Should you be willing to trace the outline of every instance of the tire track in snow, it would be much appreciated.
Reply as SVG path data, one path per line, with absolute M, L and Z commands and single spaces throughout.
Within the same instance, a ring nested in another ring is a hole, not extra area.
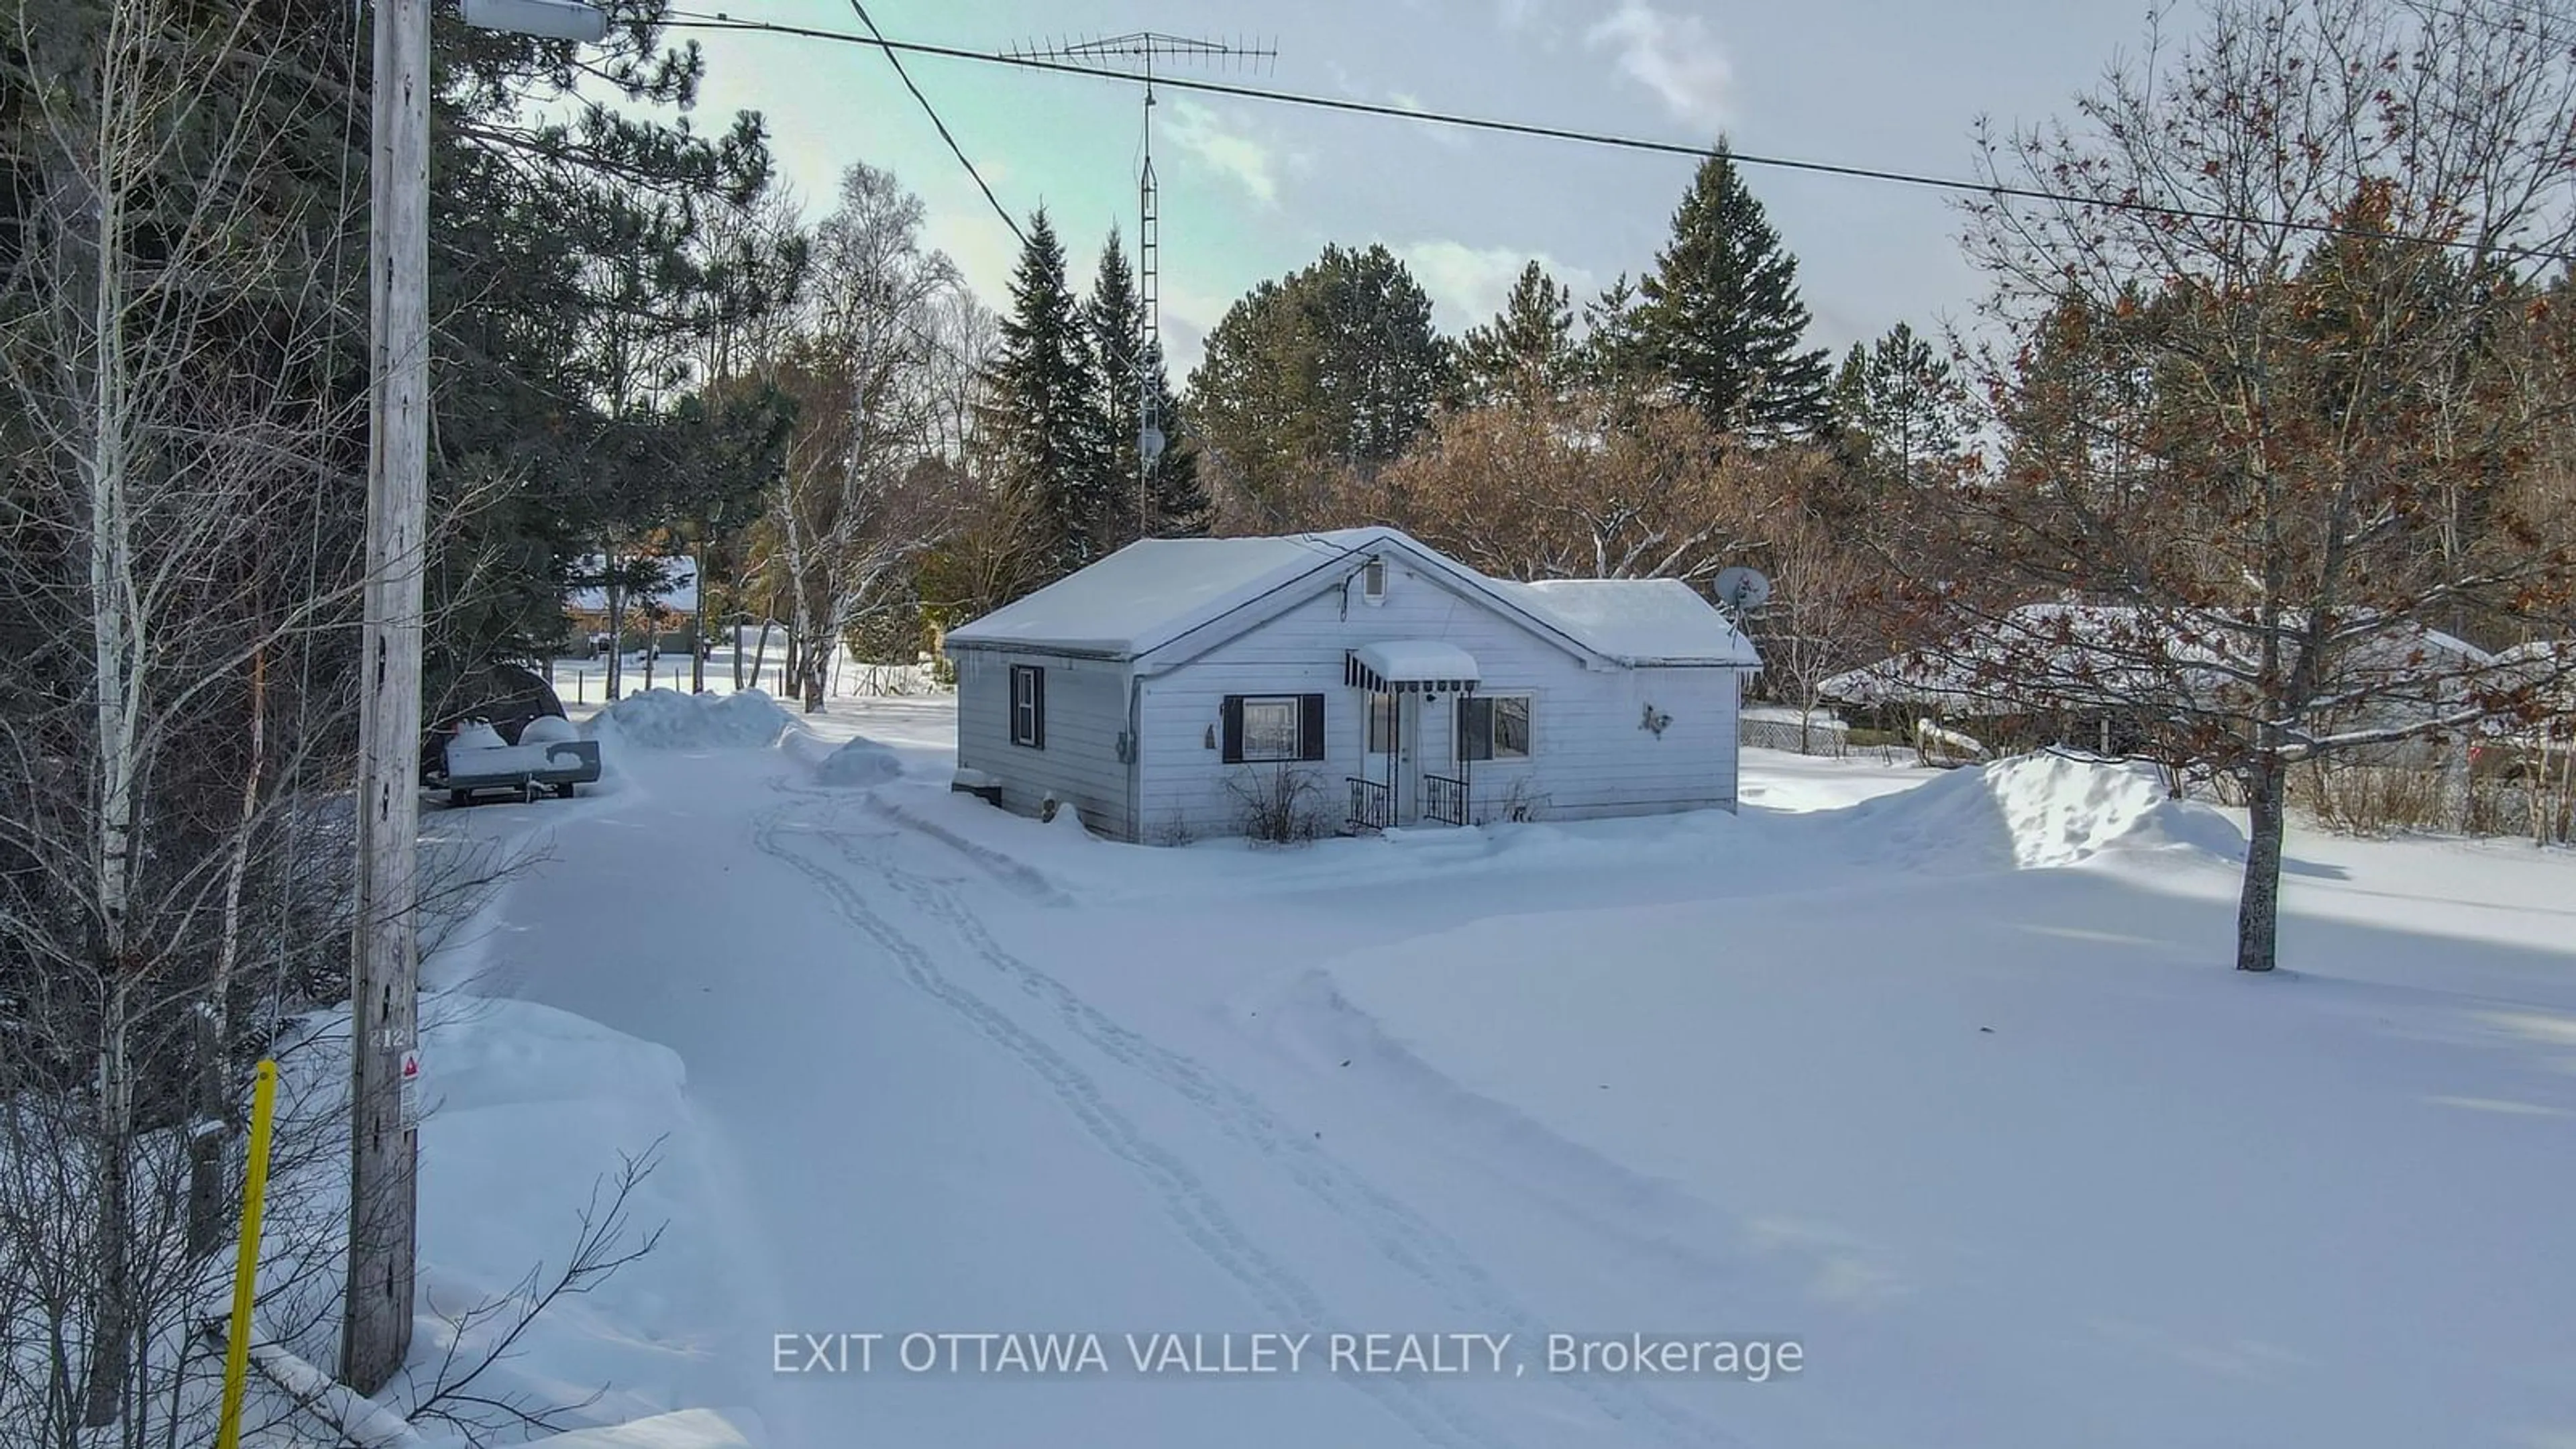
M 1292 1182 L 1339 1219 L 1359 1229 L 1381 1253 L 1477 1322 L 1508 1329 L 1518 1344 L 1543 1343 L 1547 1330 L 1452 1236 L 1348 1168 L 1304 1133 L 1291 1129 L 1249 1092 L 1110 1018 L 1050 973 L 1040 970 L 1003 948 L 946 884 L 905 871 L 888 858 L 863 852 L 854 837 L 827 832 L 824 837 L 847 864 L 883 876 L 912 906 L 944 925 L 993 969 L 1054 1012 L 1057 1019 L 1103 1054 L 1173 1092 L 1212 1118 L 1225 1136 L 1283 1166 Z M 1656 1432 L 1664 1441 L 1697 1449 L 1729 1442 L 1717 1429 L 1677 1406 L 1622 1381 L 1571 1377 L 1554 1380 L 1587 1398 L 1607 1419 Z M 864 800 L 876 814 L 908 827 L 913 817 L 868 795 Z M 781 782 L 792 793 L 818 794 Z
M 847 922 L 885 949 L 909 984 L 947 1008 L 981 1036 L 1034 1071 L 1095 1141 L 1146 1176 L 1187 1238 L 1282 1324 L 1325 1324 L 1330 1313 L 1311 1286 L 1253 1242 L 1190 1168 L 1153 1142 L 1109 1102 L 1095 1081 L 1056 1049 L 942 973 L 930 953 L 883 917 L 845 876 L 798 853 L 785 841 L 792 800 L 760 813 L 752 823 L 754 848 L 817 885 Z M 1432 1394 L 1414 1392 L 1396 1380 L 1366 1375 L 1344 1379 L 1429 1443 L 1460 1449 L 1482 1449 L 1517 1442 Z M 809 832 L 855 863 L 873 871 L 883 863 L 857 858 L 832 834 L 814 825 Z

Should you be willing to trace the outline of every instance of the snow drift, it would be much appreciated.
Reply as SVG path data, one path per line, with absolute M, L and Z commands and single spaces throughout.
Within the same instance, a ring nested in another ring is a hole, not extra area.
M 902 772 L 901 760 L 888 745 L 860 736 L 842 744 L 823 757 L 815 764 L 816 776 L 820 784 L 843 788 L 863 788 L 883 784 L 898 778 Z
M 2242 836 L 2233 823 L 2207 805 L 2171 799 L 2161 773 L 2153 766 L 2042 751 L 1954 772 L 1914 790 L 1864 803 L 1851 811 L 1847 826 L 1872 842 L 1865 855 L 1888 853 L 1976 868 L 2044 869 L 2073 865 L 2114 847 L 2184 847 L 2231 858 L 2242 853 Z
M 747 1425 L 759 1422 L 748 1409 L 723 1411 L 691 1410 L 639 1420 L 618 1426 L 573 1431 L 533 1441 L 528 1449 L 749 1449 L 761 1442 Z
M 592 723 L 593 734 L 607 734 L 631 746 L 661 749 L 771 748 L 797 722 L 764 691 L 750 690 L 725 695 L 684 693 L 667 689 L 655 689 L 630 696 L 603 707 Z

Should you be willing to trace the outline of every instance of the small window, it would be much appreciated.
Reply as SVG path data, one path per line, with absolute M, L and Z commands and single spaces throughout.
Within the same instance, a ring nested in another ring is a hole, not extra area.
M 1324 758 L 1325 697 L 1320 694 L 1261 696 L 1226 696 L 1222 702 L 1224 758 L 1227 763 L 1246 763 L 1320 760 Z
M 1367 753 L 1374 755 L 1387 755 L 1395 752 L 1396 723 L 1396 695 L 1381 691 L 1369 695 Z
M 1527 759 L 1531 752 L 1531 699 L 1526 696 L 1470 696 L 1460 700 L 1458 712 L 1458 758 L 1469 761 Z
M 1045 673 L 1040 666 L 1012 665 L 1010 672 L 1010 721 L 1012 742 L 1016 745 L 1043 750 L 1045 716 L 1044 695 Z
M 1298 738 L 1301 709 L 1297 697 L 1254 697 L 1243 700 L 1242 758 L 1247 762 L 1293 760 L 1301 758 Z
M 1373 558 L 1367 561 L 1363 571 L 1363 601 L 1373 604 L 1382 603 L 1385 597 L 1387 582 L 1387 564 L 1383 558 Z

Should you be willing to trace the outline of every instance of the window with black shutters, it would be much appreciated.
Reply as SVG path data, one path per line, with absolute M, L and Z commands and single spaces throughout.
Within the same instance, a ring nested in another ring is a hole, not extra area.
M 1045 705 L 1044 695 L 1045 675 L 1042 666 L 1012 665 L 1010 672 L 1010 690 L 1011 740 L 1016 745 L 1038 749 L 1044 749 Z
M 1224 760 L 1229 763 L 1252 763 L 1320 760 L 1324 758 L 1324 695 L 1318 694 L 1225 697 L 1222 706 Z

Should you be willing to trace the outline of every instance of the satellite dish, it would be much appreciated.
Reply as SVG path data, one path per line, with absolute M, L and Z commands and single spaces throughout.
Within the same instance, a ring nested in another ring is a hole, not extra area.
M 1140 455 L 1148 465 L 1155 463 L 1165 450 L 1166 438 L 1160 429 L 1149 424 L 1142 428 L 1139 438 Z
M 1761 608 L 1770 597 L 1771 585 L 1767 577 L 1757 570 L 1742 566 L 1733 566 L 1723 570 L 1717 575 L 1714 586 L 1717 598 L 1739 612 Z

